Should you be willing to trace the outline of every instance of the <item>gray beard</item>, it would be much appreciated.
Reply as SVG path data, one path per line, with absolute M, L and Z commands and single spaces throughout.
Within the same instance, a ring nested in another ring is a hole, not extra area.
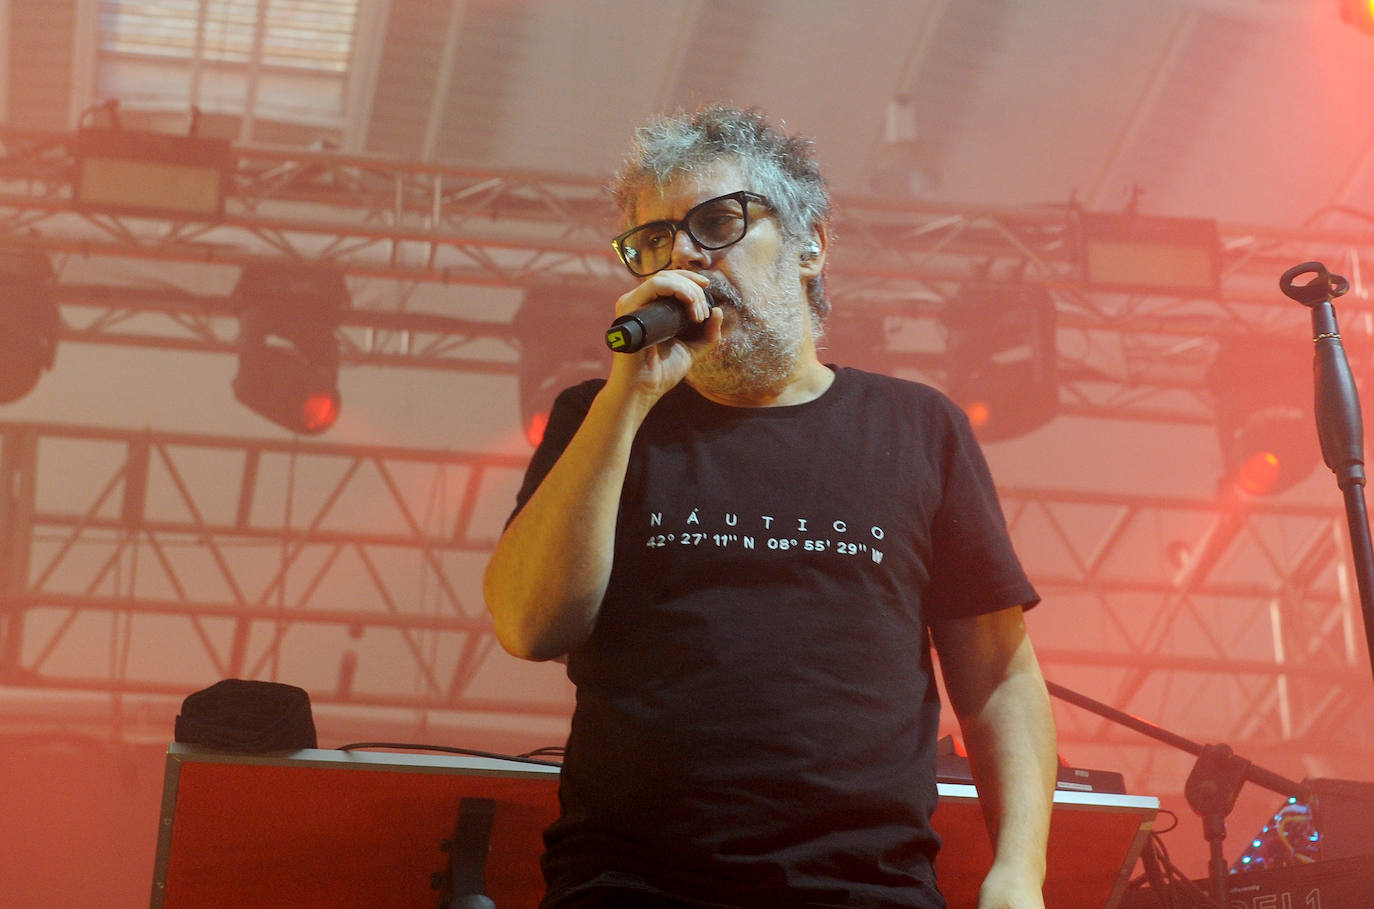
M 732 310 L 737 320 L 736 327 L 710 350 L 695 360 L 687 377 L 688 382 L 700 391 L 731 397 L 780 392 L 797 365 L 806 332 L 810 331 L 807 314 L 797 301 L 773 299 L 753 310 L 747 309 L 735 289 L 724 282 L 713 279 L 710 290 L 713 297 L 724 309 Z

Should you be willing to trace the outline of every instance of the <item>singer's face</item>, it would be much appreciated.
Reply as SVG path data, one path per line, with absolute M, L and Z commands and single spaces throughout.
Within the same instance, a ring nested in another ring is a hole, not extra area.
M 749 228 L 743 239 L 721 250 L 700 250 L 685 230 L 676 233 L 670 267 L 693 271 L 709 278 L 713 297 L 722 308 L 724 317 L 721 342 L 697 354 L 687 380 L 702 391 L 729 396 L 746 396 L 780 389 L 815 353 L 804 283 L 798 264 L 798 245 L 785 239 L 777 219 L 763 204 L 751 203 Z M 637 196 L 633 214 L 636 224 L 661 219 L 679 219 L 700 202 L 743 189 L 752 191 L 735 162 L 723 161 L 700 173 L 670 182 L 661 190 L 649 186 Z

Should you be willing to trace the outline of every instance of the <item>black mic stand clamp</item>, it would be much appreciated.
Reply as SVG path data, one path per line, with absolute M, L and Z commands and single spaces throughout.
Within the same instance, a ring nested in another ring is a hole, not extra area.
M 1350 286 L 1344 277 L 1331 274 L 1321 262 L 1305 262 L 1287 270 L 1280 278 L 1279 285 L 1283 293 L 1311 309 L 1314 350 L 1315 405 L 1318 432 L 1324 461 L 1336 476 L 1344 496 L 1349 534 L 1371 665 L 1374 670 L 1374 546 L 1371 542 L 1364 492 L 1363 428 L 1357 389 L 1342 343 L 1331 300 L 1347 292 Z M 1295 279 L 1309 273 L 1316 276 L 1304 285 L 1295 284 Z
M 1225 743 L 1203 746 L 1185 785 L 1185 796 L 1191 808 L 1202 818 L 1204 835 L 1210 847 L 1209 877 L 1213 890 L 1213 897 L 1221 907 L 1229 906 L 1228 869 L 1223 846 L 1226 835 L 1226 820 L 1233 808 L 1251 767 L 1251 762 L 1237 755 Z

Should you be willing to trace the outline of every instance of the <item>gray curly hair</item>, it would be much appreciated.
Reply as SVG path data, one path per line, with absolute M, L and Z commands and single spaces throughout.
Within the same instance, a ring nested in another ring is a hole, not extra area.
M 799 246 L 810 242 L 818 225 L 829 226 L 830 200 L 826 184 L 813 155 L 813 142 L 802 136 L 789 136 L 772 127 L 761 110 L 712 105 L 701 109 L 662 117 L 637 130 L 631 152 L 609 187 L 615 201 L 625 216 L 627 228 L 635 221 L 634 204 L 639 193 L 649 185 L 660 189 L 673 180 L 708 168 L 724 158 L 738 162 L 750 189 L 767 197 L 779 220 L 785 239 Z M 806 292 L 816 329 L 831 310 L 822 274 L 808 281 Z

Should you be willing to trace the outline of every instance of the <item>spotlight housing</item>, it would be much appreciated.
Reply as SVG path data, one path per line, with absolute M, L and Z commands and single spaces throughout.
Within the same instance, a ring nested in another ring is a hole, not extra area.
M 1302 349 L 1275 339 L 1237 337 L 1222 343 L 1205 380 L 1215 402 L 1219 445 L 1224 469 L 1223 482 L 1251 496 L 1277 495 L 1298 484 L 1312 473 L 1320 459 L 1313 414 L 1311 372 Z
M 339 352 L 335 333 L 350 299 L 341 273 L 327 267 L 300 265 L 246 265 L 232 295 L 240 318 L 239 367 L 233 382 L 234 397 L 254 412 L 297 434 L 319 434 L 331 428 L 341 412 L 341 396 L 338 386 Z
M 537 447 L 543 436 L 554 401 L 560 391 L 587 379 L 605 377 L 609 371 L 611 352 L 606 348 L 604 339 L 609 301 L 614 299 L 615 292 L 600 293 L 592 289 L 575 290 L 563 287 L 537 287 L 529 289 L 513 320 L 513 329 L 521 349 L 518 380 L 522 430 L 531 445 Z
M 47 258 L 40 250 L 25 248 L 0 248 L 0 404 L 20 400 L 33 389 L 44 371 L 50 369 L 54 361 L 60 329 L 60 316 L 55 294 L 55 277 Z
M 1042 285 L 968 285 L 950 302 L 945 317 L 947 344 L 946 348 L 947 392 L 964 410 L 979 439 L 986 442 L 1009 439 L 1032 432 L 1050 421 L 1058 412 L 1056 312 L 1052 298 Z

